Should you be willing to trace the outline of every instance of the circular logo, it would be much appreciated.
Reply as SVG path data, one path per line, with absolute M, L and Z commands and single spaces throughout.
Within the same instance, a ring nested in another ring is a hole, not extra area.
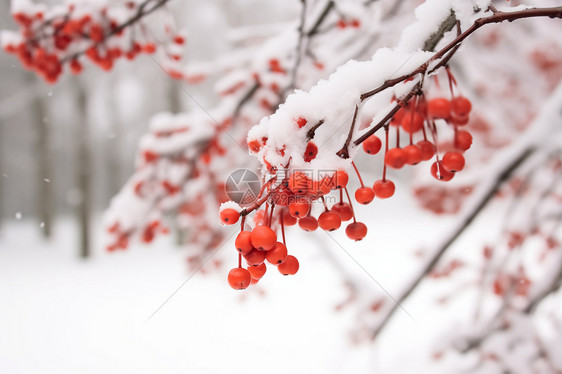
M 237 169 L 228 176 L 225 185 L 225 191 L 228 197 L 233 201 L 241 205 L 242 206 L 249 205 L 255 202 L 261 189 L 261 182 L 259 176 L 253 171 L 249 169 Z

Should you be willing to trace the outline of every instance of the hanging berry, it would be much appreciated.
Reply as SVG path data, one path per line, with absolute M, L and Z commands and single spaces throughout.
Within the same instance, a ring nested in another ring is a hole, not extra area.
M 270 249 L 274 247 L 277 241 L 277 236 L 273 230 L 267 226 L 256 226 L 252 231 L 250 237 L 252 246 L 257 249 L 261 251 L 265 251 Z
M 246 289 L 250 285 L 251 279 L 251 275 L 249 271 L 245 269 L 241 268 L 235 268 L 229 271 L 228 278 L 228 282 L 230 286 L 234 289 L 239 290 Z
M 338 229 L 341 225 L 342 220 L 340 216 L 337 212 L 333 211 L 325 211 L 320 215 L 318 219 L 318 223 L 321 228 L 326 231 L 334 231 Z
M 280 273 L 284 275 L 292 275 L 296 274 L 299 269 L 299 263 L 297 259 L 293 256 L 289 255 L 284 262 L 277 267 Z
M 371 155 L 373 155 L 377 154 L 380 150 L 382 146 L 382 143 L 380 139 L 375 135 L 371 135 L 362 143 L 362 147 L 365 152 Z

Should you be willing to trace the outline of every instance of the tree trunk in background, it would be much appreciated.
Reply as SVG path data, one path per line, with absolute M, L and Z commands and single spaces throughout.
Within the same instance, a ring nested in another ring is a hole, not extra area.
M 122 141 L 121 125 L 116 114 L 114 97 L 109 92 L 105 103 L 110 109 L 110 134 L 106 137 L 104 137 L 103 147 L 105 148 L 105 160 L 108 180 L 106 190 L 108 203 L 113 196 L 114 196 L 118 193 L 122 186 L 122 172 L 121 161 L 122 159 L 120 142 Z
M 37 216 L 39 220 L 43 238 L 50 238 L 52 233 L 52 228 L 54 212 L 54 197 L 52 185 L 53 171 L 53 162 L 52 153 L 50 147 L 50 129 L 47 114 L 45 98 L 39 95 L 33 101 L 31 109 L 37 138 L 35 150 L 36 156 L 36 170 L 37 174 L 36 187 L 36 198 Z M 32 83 L 36 80 L 35 76 L 30 75 Z
M 171 79 L 169 79 L 170 84 L 169 87 L 169 93 L 168 98 L 170 106 L 169 107 L 171 112 L 175 114 L 180 113 L 178 112 L 182 111 L 182 107 L 180 97 L 181 92 L 180 91 L 181 89 L 175 81 Z
M 91 253 L 90 232 L 90 223 L 92 199 L 91 182 L 91 174 L 93 171 L 91 159 L 91 138 L 88 120 L 89 120 L 88 113 L 86 93 L 82 84 L 77 83 L 77 101 L 78 121 L 76 169 L 77 185 L 80 195 L 76 209 L 79 227 L 79 250 L 80 257 L 85 258 L 89 257 Z

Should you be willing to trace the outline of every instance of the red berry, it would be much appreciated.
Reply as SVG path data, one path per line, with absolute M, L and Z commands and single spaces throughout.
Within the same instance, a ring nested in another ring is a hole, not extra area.
M 258 153 L 260 150 L 262 146 L 259 141 L 254 139 L 255 140 L 249 140 L 247 144 L 248 144 L 248 147 L 251 152 Z
M 337 212 L 333 211 L 325 211 L 319 216 L 318 221 L 319 226 L 324 230 L 329 231 L 333 231 L 338 229 L 341 225 L 342 220 L 340 216 Z
M 297 171 L 290 176 L 288 182 L 288 186 L 291 191 L 297 194 L 303 194 L 311 190 L 312 184 L 311 180 L 303 173 Z
M 391 121 L 391 125 L 395 126 L 399 126 L 402 121 L 407 113 L 408 113 L 408 111 L 405 107 L 401 107 L 393 117 Z
M 366 205 L 373 201 L 374 197 L 375 197 L 375 193 L 373 189 L 369 187 L 362 187 L 358 189 L 357 189 L 355 193 L 355 198 L 357 202 L 361 204 Z
M 270 227 L 266 226 L 256 226 L 252 231 L 250 236 L 251 242 L 254 248 L 264 251 L 264 250 L 268 250 L 274 247 L 277 241 L 277 237 L 274 231 Z
M 294 217 L 290 214 L 288 209 L 283 209 L 282 213 L 283 217 L 283 224 L 286 226 L 292 226 L 296 224 L 297 222 L 297 218 Z
M 392 168 L 399 169 L 403 167 L 406 162 L 406 155 L 402 148 L 393 148 L 389 150 L 386 152 L 384 160 L 387 166 Z
M 328 194 L 331 190 L 332 189 L 332 185 L 331 178 L 326 177 L 319 181 L 316 181 L 316 180 L 312 182 L 312 193 L 318 195 L 324 195 Z
M 235 241 L 235 246 L 238 251 L 239 252 L 243 255 L 245 255 L 249 253 L 249 252 L 253 250 L 253 247 L 250 240 L 251 232 L 247 231 L 241 231 L 238 235 Z
M 294 194 L 287 188 L 283 187 L 271 194 L 271 199 L 274 204 L 278 206 L 287 206 L 292 199 Z
M 270 263 L 274 265 L 278 265 L 282 263 L 286 260 L 287 256 L 287 250 L 286 246 L 282 243 L 281 242 L 277 242 L 275 246 L 270 250 L 266 252 L 266 260 Z
M 447 152 L 443 157 L 442 162 L 443 166 L 447 171 L 451 172 L 455 172 L 460 171 L 464 168 L 465 160 L 462 154 L 458 152 Z
M 422 161 L 423 155 L 421 149 L 417 146 L 412 144 L 407 146 L 403 149 L 406 156 L 406 163 L 410 165 L 415 165 Z
M 266 252 L 260 250 L 254 249 L 251 251 L 246 255 L 244 257 L 247 263 L 252 266 L 257 266 L 261 264 L 265 261 L 266 257 Z
M 299 128 L 300 128 L 304 127 L 307 123 L 307 120 L 301 117 L 299 117 L 296 121 Z
M 297 201 L 289 204 L 288 208 L 290 213 L 293 217 L 298 218 L 303 217 L 307 215 L 310 209 L 310 205 L 311 204 L 306 201 Z
M 367 232 L 367 226 L 364 224 L 360 222 L 353 222 L 346 227 L 346 235 L 351 239 L 357 241 L 361 240 L 366 236 Z
M 82 64 L 76 59 L 73 59 L 70 64 L 70 68 L 72 73 L 74 74 L 78 74 L 82 72 L 83 68 Z
M 430 118 L 439 118 L 446 119 L 450 117 L 451 111 L 451 105 L 450 101 L 444 98 L 435 98 L 430 100 L 427 104 L 427 113 Z
M 104 37 L 104 32 L 102 26 L 98 24 L 95 24 L 91 27 L 89 36 L 94 42 L 99 43 L 103 41 Z
M 318 224 L 317 219 L 309 215 L 307 216 L 299 219 L 298 223 L 301 228 L 302 229 L 306 231 L 314 231 L 318 228 Z
M 367 153 L 373 155 L 377 154 L 380 150 L 382 146 L 382 143 L 380 139 L 375 135 L 370 135 L 362 144 L 363 150 Z
M 148 43 L 144 45 L 143 50 L 144 52 L 148 54 L 152 54 L 156 51 L 156 47 L 154 43 Z
M 251 276 L 249 271 L 245 269 L 241 268 L 235 268 L 229 271 L 228 278 L 228 282 L 231 287 L 238 290 L 245 289 L 248 287 L 251 281 Z
M 304 160 L 305 162 L 309 162 L 315 158 L 318 152 L 318 147 L 313 142 L 309 142 L 307 145 L 304 155 Z
M 266 272 L 267 268 L 264 262 L 262 264 L 255 266 L 249 266 L 247 269 L 250 274 L 252 279 L 254 279 L 258 280 L 262 278 Z
M 435 145 L 434 144 L 427 140 L 422 140 L 417 143 L 416 144 L 421 151 L 422 153 L 422 160 L 426 161 L 431 159 L 434 155 L 436 151 Z
M 452 179 L 454 177 L 454 173 L 447 171 L 443 166 L 442 162 L 441 161 L 437 161 L 432 164 L 431 168 L 431 172 L 432 176 L 438 180 L 444 181 L 448 181 Z
M 462 117 L 462 116 L 466 116 L 470 113 L 472 105 L 471 104 L 470 100 L 464 97 L 460 96 L 452 99 L 451 104 L 451 108 L 452 112 Z
M 467 150 L 471 147 L 472 143 L 472 136 L 468 131 L 462 130 L 458 130 L 455 135 L 454 144 L 455 148 L 463 150 Z
M 351 207 L 348 203 L 342 202 L 338 203 L 337 203 L 332 206 L 331 210 L 337 212 L 340 217 L 342 221 L 346 221 L 350 220 L 353 216 L 353 212 Z
M 292 255 L 288 255 L 286 259 L 282 264 L 278 265 L 278 269 L 282 275 L 292 275 L 296 274 L 299 268 L 299 263 L 297 259 L 293 256 Z
M 450 119 L 452 124 L 458 126 L 462 126 L 466 125 L 469 121 L 469 116 L 467 115 L 462 116 L 453 114 Z
M 335 183 L 335 188 L 338 189 L 342 189 L 346 187 L 349 179 L 348 175 L 345 171 L 341 170 L 339 170 L 335 173 L 334 177 Z
M 225 208 L 227 209 L 223 209 L 220 213 L 220 219 L 222 223 L 226 225 L 230 225 L 235 224 L 238 220 L 241 214 L 234 209 L 230 208 Z
M 407 112 L 403 119 L 402 118 L 401 124 L 402 128 L 408 133 L 415 133 L 421 130 L 423 126 L 423 118 L 419 113 L 415 112 Z
M 394 195 L 395 190 L 395 186 L 393 182 L 389 180 L 379 180 L 374 183 L 373 188 L 375 192 L 376 197 L 383 199 L 389 198 Z

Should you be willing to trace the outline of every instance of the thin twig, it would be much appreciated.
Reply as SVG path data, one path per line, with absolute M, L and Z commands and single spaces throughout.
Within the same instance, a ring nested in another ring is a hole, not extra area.
M 349 157 L 349 149 L 348 149 L 352 138 L 356 123 L 359 108 L 357 104 L 355 110 L 353 117 L 349 133 L 347 138 L 343 146 L 336 154 L 340 157 L 346 159 L 350 158 Z

